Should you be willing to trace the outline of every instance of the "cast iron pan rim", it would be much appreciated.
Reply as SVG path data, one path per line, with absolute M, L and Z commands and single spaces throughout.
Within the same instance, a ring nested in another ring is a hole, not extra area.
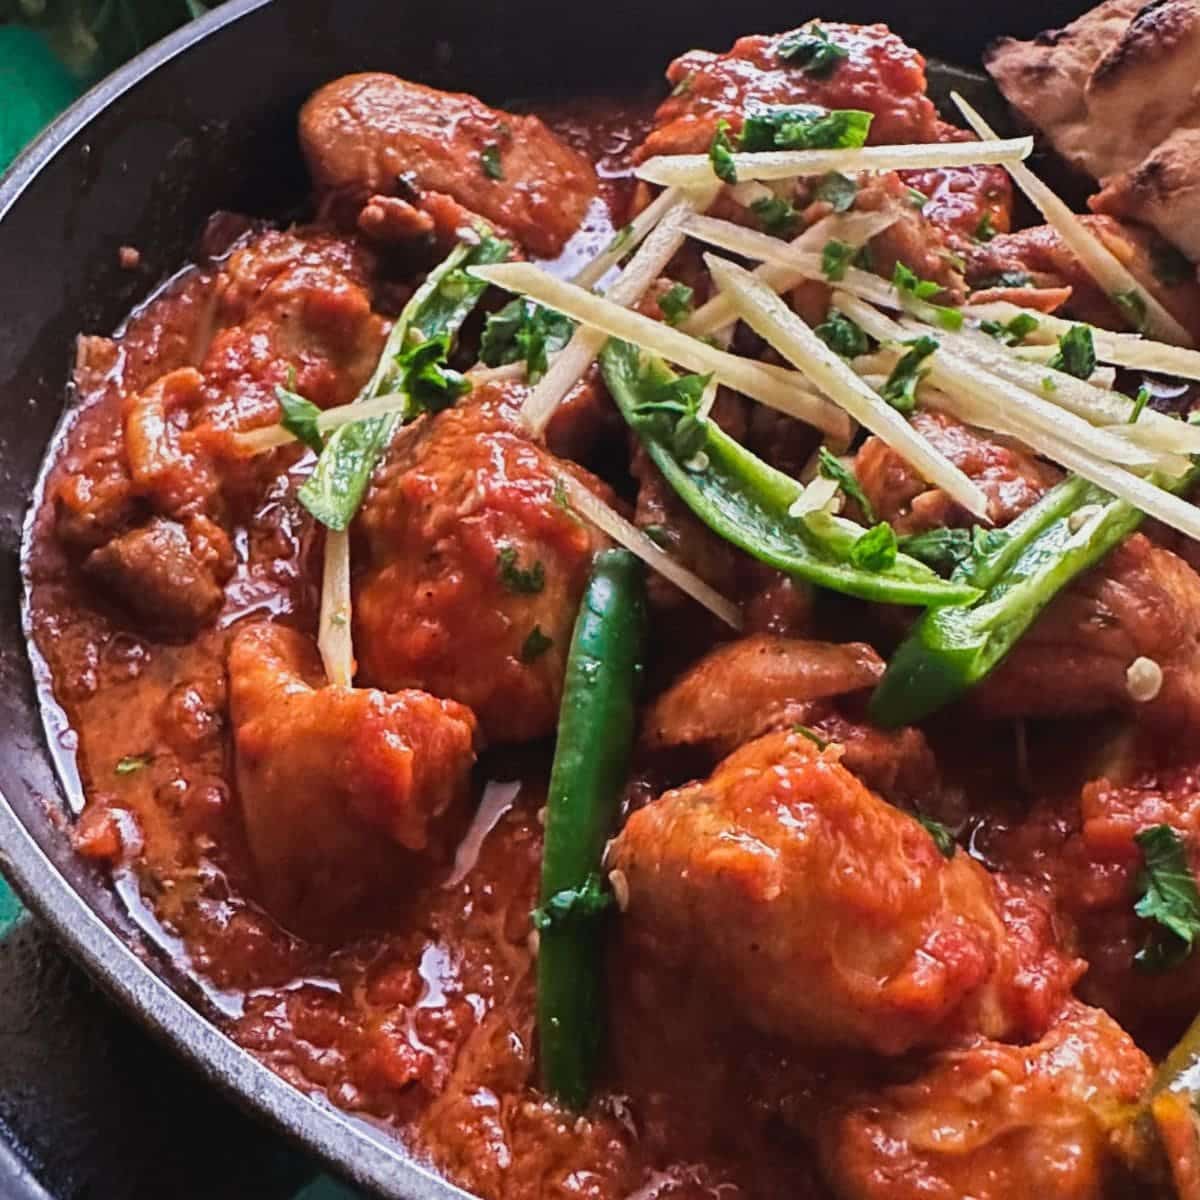
M 255 1110 L 355 1182 L 398 1200 L 462 1200 L 469 1195 L 439 1178 L 407 1155 L 402 1146 L 386 1134 L 374 1135 L 342 1113 L 303 1094 L 241 1048 L 170 988 L 126 943 L 95 914 L 43 852 L 6 799 L 0 793 L 0 866 L 26 905 L 45 921 L 70 954 L 149 1030 L 188 1060 L 207 1080 Z M 0 221 L 54 156 L 96 117 L 152 72 L 203 39 L 274 0 L 231 0 L 150 48 L 81 97 L 17 158 L 0 181 Z

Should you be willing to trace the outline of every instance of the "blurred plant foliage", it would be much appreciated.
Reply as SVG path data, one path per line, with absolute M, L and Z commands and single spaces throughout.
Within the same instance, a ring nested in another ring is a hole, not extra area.
M 43 34 L 55 54 L 72 74 L 83 81 L 99 77 L 186 21 L 199 16 L 211 7 L 213 1 L 191 0 L 0 0 L 0 23 L 19 23 L 33 28 Z

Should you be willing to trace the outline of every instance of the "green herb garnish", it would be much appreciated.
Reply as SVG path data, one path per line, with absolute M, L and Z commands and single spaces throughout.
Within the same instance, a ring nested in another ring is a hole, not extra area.
M 1139 390 L 1133 403 L 1133 407 L 1128 420 L 1129 425 L 1137 422 L 1149 402 L 1151 395 L 1149 388 L 1143 385 Z
M 859 505 L 868 524 L 875 525 L 876 515 L 872 505 L 853 472 L 835 455 L 824 446 L 820 446 L 818 453 L 818 470 L 821 475 L 836 482 L 844 494 Z
M 971 532 L 965 528 L 942 527 L 899 537 L 899 548 L 901 552 L 919 560 L 944 575 L 950 575 L 972 557 L 973 545 Z
M 709 157 L 715 176 L 726 184 L 736 184 L 738 180 L 736 166 L 733 157 L 733 145 L 728 134 L 729 121 L 722 119 L 717 122 L 716 130 L 709 147 Z
M 1081 380 L 1088 380 L 1095 369 L 1097 361 L 1092 330 L 1088 325 L 1076 324 L 1058 339 L 1059 350 L 1047 365 Z
M 1114 294 L 1113 300 L 1137 331 L 1144 332 L 1147 321 L 1147 306 L 1145 297 L 1141 291 L 1136 288 Z
M 601 915 L 614 904 L 612 893 L 605 888 L 598 873 L 591 873 L 581 887 L 561 890 L 550 897 L 544 904 L 533 910 L 531 917 L 534 928 L 541 932 L 589 920 Z
M 929 370 L 922 365 L 928 357 L 938 350 L 939 344 L 933 337 L 924 335 L 904 343 L 910 347 L 898 361 L 879 392 L 894 408 L 906 415 L 912 413 L 916 406 L 916 389 Z
M 853 109 L 830 110 L 816 106 L 802 105 L 798 106 L 770 106 L 752 112 L 746 117 L 741 134 L 739 148 L 747 153 L 771 150 L 793 150 L 858 148 L 865 144 L 872 119 L 872 113 Z
M 843 213 L 852 207 L 859 188 L 855 181 L 838 172 L 829 172 L 818 179 L 813 189 L 813 200 L 828 203 L 835 213 Z
M 545 573 L 543 563 L 538 559 L 530 568 L 523 568 L 518 565 L 518 553 L 516 547 L 506 546 L 500 549 L 497 558 L 498 575 L 502 583 L 509 591 L 519 594 L 536 594 L 543 591 L 545 584 Z
M 564 348 L 574 332 L 575 323 L 563 314 L 525 299 L 515 299 L 487 318 L 480 346 L 480 358 L 490 367 L 521 361 L 525 361 L 529 383 L 537 383 L 548 368 L 548 354 Z
M 962 309 L 930 303 L 931 298 L 941 293 L 943 286 L 934 281 L 921 279 L 903 262 L 897 261 L 894 268 L 892 283 L 908 307 L 913 307 L 919 315 L 928 314 L 943 328 L 953 332 L 961 328 L 963 323 Z
M 319 454 L 324 446 L 324 439 L 320 431 L 318 422 L 321 411 L 315 404 L 288 388 L 277 386 L 275 392 L 281 411 L 281 423 L 284 428 L 301 442 Z
M 861 569 L 873 571 L 887 571 L 895 564 L 898 553 L 897 539 L 894 531 L 888 522 L 880 522 L 861 535 L 853 544 L 850 551 L 850 561 L 852 565 Z
M 535 625 L 524 641 L 520 653 L 522 663 L 531 663 L 540 657 L 553 646 L 553 640 L 543 633 L 539 625 Z
M 761 197 L 751 203 L 750 209 L 758 218 L 766 232 L 776 236 L 785 237 L 792 234 L 799 216 L 791 203 L 777 196 Z
M 659 307 L 669 325 L 678 326 L 690 317 L 694 309 L 694 292 L 692 288 L 682 283 L 676 282 L 657 299 Z
M 416 406 L 428 412 L 439 412 L 453 405 L 458 398 L 470 391 L 471 383 L 459 372 L 450 368 L 446 363 L 450 347 L 450 337 L 444 333 L 424 341 L 403 352 L 396 360 L 401 372 L 402 386 Z
M 843 357 L 853 358 L 867 353 L 870 348 L 870 340 L 864 331 L 851 319 L 835 309 L 830 309 L 824 322 L 814 328 L 814 333 L 832 350 Z
M 985 211 L 976 226 L 973 235 L 976 240 L 980 242 L 987 242 L 993 239 L 997 233 L 992 221 L 992 216 L 990 211 Z
M 946 858 L 953 858 L 956 851 L 957 845 L 952 834 L 944 825 L 933 819 L 918 813 L 914 815 L 919 824 L 928 832 L 939 852 Z
M 822 271 L 828 279 L 835 282 L 843 279 L 847 269 L 851 264 L 857 248 L 836 239 L 832 239 L 825 243 L 822 253 Z
M 484 174 L 490 179 L 496 181 L 502 181 L 505 177 L 500 155 L 500 147 L 494 143 L 488 145 L 481 151 L 480 158 Z
M 115 764 L 114 773 L 118 776 L 127 776 L 140 771 L 150 764 L 153 758 L 149 755 L 125 756 Z
M 821 25 L 814 23 L 806 27 L 786 35 L 777 45 L 776 51 L 779 58 L 789 63 L 800 67 L 808 74 L 819 78 L 828 76 L 850 55 L 847 49 L 831 41 Z
M 982 321 L 980 327 L 982 331 L 1009 346 L 1015 346 L 1022 342 L 1027 336 L 1038 328 L 1040 323 L 1038 319 L 1027 313 L 1021 313 L 1006 323 L 994 321 Z
M 1156 922 L 1158 927 L 1133 959 L 1142 970 L 1158 971 L 1174 968 L 1191 955 L 1200 929 L 1200 895 L 1188 862 L 1184 842 L 1169 825 L 1156 825 L 1141 831 L 1134 836 L 1144 855 L 1144 866 L 1138 877 L 1136 885 L 1139 896 L 1133 911 L 1140 917 Z

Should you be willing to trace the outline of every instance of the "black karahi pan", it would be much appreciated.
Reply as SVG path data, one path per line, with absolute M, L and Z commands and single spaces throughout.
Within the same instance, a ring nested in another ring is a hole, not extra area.
M 369 0 L 233 0 L 140 56 L 76 103 L 15 164 L 0 183 L 0 540 L 4 584 L 0 597 L 0 868 L 78 961 L 147 1027 L 178 1050 L 207 1078 L 271 1121 L 354 1181 L 387 1197 L 422 1200 L 462 1195 L 414 1162 L 395 1139 L 295 1091 L 223 1035 L 206 1013 L 204 1002 L 132 924 L 102 875 L 73 854 L 66 833 L 74 781 L 68 739 L 52 712 L 44 725 L 22 619 L 19 561 L 23 526 L 45 452 L 62 414 L 76 332 L 110 333 L 133 306 L 187 259 L 208 215 L 220 208 L 278 219 L 295 210 L 308 189 L 294 134 L 297 107 L 316 85 L 345 72 L 378 68 L 501 103 L 533 95 L 614 89 L 655 81 L 673 56 L 689 47 L 727 48 L 738 35 L 790 28 L 809 18 L 886 22 L 929 56 L 973 70 L 986 43 L 999 34 L 1028 35 L 1078 14 L 1079 0 L 964 5 L 955 0 L 851 0 L 820 10 L 761 0 L 722 5 L 696 0 L 609 0 L 592 6 L 535 0 L 440 0 L 435 4 Z M 139 270 L 121 270 L 117 250 L 125 244 L 140 248 Z M 954 68 L 932 71 L 936 91 Z

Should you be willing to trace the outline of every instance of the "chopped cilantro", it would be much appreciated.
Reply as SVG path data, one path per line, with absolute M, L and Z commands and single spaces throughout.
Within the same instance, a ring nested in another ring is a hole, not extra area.
M 1075 324 L 1058 339 L 1059 351 L 1048 364 L 1051 368 L 1061 371 L 1081 380 L 1087 380 L 1095 370 L 1096 362 L 1093 334 L 1089 326 L 1082 324 Z
M 728 134 L 729 124 L 727 120 L 722 119 L 717 122 L 717 126 L 709 148 L 709 157 L 715 176 L 726 184 L 735 184 L 738 180 L 736 168 L 733 157 L 733 145 Z
M 310 401 L 288 388 L 276 386 L 276 397 L 281 409 L 281 424 L 286 430 L 311 449 L 320 454 L 325 441 L 317 424 L 322 411 Z
M 929 197 L 914 187 L 907 187 L 907 194 L 909 203 L 918 210 L 922 210 L 929 202 Z
M 740 149 L 746 151 L 858 148 L 865 144 L 873 115 L 867 111 L 848 109 L 832 110 L 810 105 L 794 106 L 768 106 L 752 112 L 746 117 L 741 134 Z
M 842 280 L 856 253 L 856 248 L 844 242 L 832 238 L 825 245 L 822 252 L 822 271 L 828 279 L 835 282 Z
M 556 311 L 519 297 L 487 317 L 480 347 L 480 357 L 489 367 L 520 361 L 526 362 L 529 383 L 535 383 L 544 375 L 548 365 L 548 354 L 562 348 L 571 339 L 575 326 L 571 319 Z
M 857 503 L 862 510 L 868 524 L 875 525 L 876 515 L 872 505 L 853 472 L 835 455 L 826 446 L 821 446 L 818 451 L 819 473 L 837 483 L 841 491 L 850 499 Z
M 828 313 L 825 322 L 815 327 L 814 332 L 829 348 L 843 357 L 852 358 L 867 353 L 870 347 L 869 338 L 855 322 L 837 310 L 831 308 Z
M 485 147 L 481 152 L 480 158 L 484 174 L 491 180 L 502 181 L 505 177 L 500 155 L 500 147 L 494 143 Z
M 1145 329 L 1147 318 L 1147 307 L 1145 297 L 1139 289 L 1134 288 L 1129 290 L 1117 293 L 1113 297 L 1114 301 L 1136 330 L 1142 333 Z
M 674 454 L 680 461 L 687 462 L 702 451 L 707 441 L 707 422 L 698 412 L 701 398 L 712 375 L 688 374 L 652 384 L 648 388 L 650 399 L 638 404 L 633 413 L 639 421 L 654 423 L 658 436 L 669 439 Z
M 873 571 L 887 571 L 894 565 L 898 552 L 897 539 L 894 531 L 888 522 L 880 522 L 861 535 L 852 546 L 850 552 L 850 561 L 852 565 L 861 569 Z
M 980 327 L 982 331 L 1010 346 L 1014 346 L 1039 327 L 1040 321 L 1029 313 L 1021 313 L 1006 323 L 994 321 L 983 321 Z
M 424 341 L 402 352 L 396 359 L 405 390 L 414 402 L 426 411 L 437 412 L 453 405 L 458 398 L 470 391 L 471 383 L 459 372 L 448 367 L 447 358 L 450 346 L 450 336 L 443 334 Z
M 553 646 L 553 640 L 542 632 L 539 625 L 535 625 L 524 641 L 520 653 L 522 663 L 531 663 L 540 657 Z
M 769 196 L 753 201 L 750 206 L 750 211 L 757 216 L 766 232 L 776 236 L 786 237 L 792 233 L 799 215 L 791 203 L 777 196 Z
M 940 853 L 947 858 L 953 858 L 957 848 L 956 842 L 948 829 L 942 823 L 918 813 L 914 816 L 918 822 L 929 834 Z
M 905 343 L 909 348 L 898 361 L 882 387 L 881 394 L 891 406 L 904 414 L 911 414 L 916 408 L 916 388 L 927 372 L 927 368 L 922 368 L 925 359 L 938 350 L 940 344 L 933 337 L 923 335 Z
M 980 242 L 987 242 L 993 239 L 997 233 L 992 221 L 992 215 L 990 210 L 984 212 L 976 226 L 973 235 L 976 240 Z
M 1143 853 L 1144 865 L 1135 885 L 1139 894 L 1134 911 L 1140 917 L 1156 922 L 1158 927 L 1135 956 L 1135 963 L 1146 971 L 1160 971 L 1177 966 L 1192 953 L 1200 927 L 1200 894 L 1189 866 L 1184 842 L 1169 825 L 1156 825 L 1143 830 L 1134 836 Z
M 518 552 L 514 546 L 505 546 L 500 549 L 497 559 L 498 572 L 501 582 L 509 591 L 520 594 L 536 594 L 543 591 L 545 584 L 545 572 L 541 560 L 536 560 L 531 568 L 521 568 L 518 564 Z
M 792 727 L 792 731 L 804 737 L 822 750 L 828 745 L 827 741 L 819 736 L 814 730 L 802 724 L 797 724 Z
M 827 77 L 850 55 L 847 49 L 831 41 L 823 28 L 815 23 L 786 35 L 777 45 L 776 50 L 778 57 L 786 62 L 799 66 L 807 73 L 815 77 Z
M 682 283 L 676 282 L 658 298 L 659 307 L 669 325 L 677 326 L 686 321 L 693 311 L 694 293 L 693 289 Z
M 1051 393 L 1056 392 L 1059 387 L 1052 376 L 1048 375 L 1043 377 L 1041 384 L 1042 390 Z
M 150 755 L 125 756 L 117 762 L 114 768 L 114 773 L 119 776 L 125 776 L 133 774 L 147 767 L 152 760 Z
M 818 179 L 813 190 L 813 200 L 830 204 L 834 213 L 843 213 L 852 207 L 859 188 L 855 181 L 838 172 L 829 172 Z
M 894 268 L 892 283 L 908 307 L 924 306 L 926 311 L 945 329 L 952 331 L 960 329 L 964 321 L 961 309 L 931 303 L 931 298 L 939 294 L 943 289 L 937 282 L 921 279 L 903 262 L 897 261 Z
M 612 893 L 606 889 L 599 875 L 593 871 L 580 887 L 560 890 L 531 913 L 532 925 L 540 932 L 575 925 L 603 914 L 615 902 Z
M 999 271 L 982 277 L 977 280 L 972 290 L 977 291 L 991 289 L 1020 288 L 1028 286 L 1031 282 L 1031 276 L 1027 273 L 1019 271 Z
M 634 236 L 634 228 L 632 223 L 628 223 L 615 233 L 606 248 L 605 253 L 615 254 L 622 253 Z

